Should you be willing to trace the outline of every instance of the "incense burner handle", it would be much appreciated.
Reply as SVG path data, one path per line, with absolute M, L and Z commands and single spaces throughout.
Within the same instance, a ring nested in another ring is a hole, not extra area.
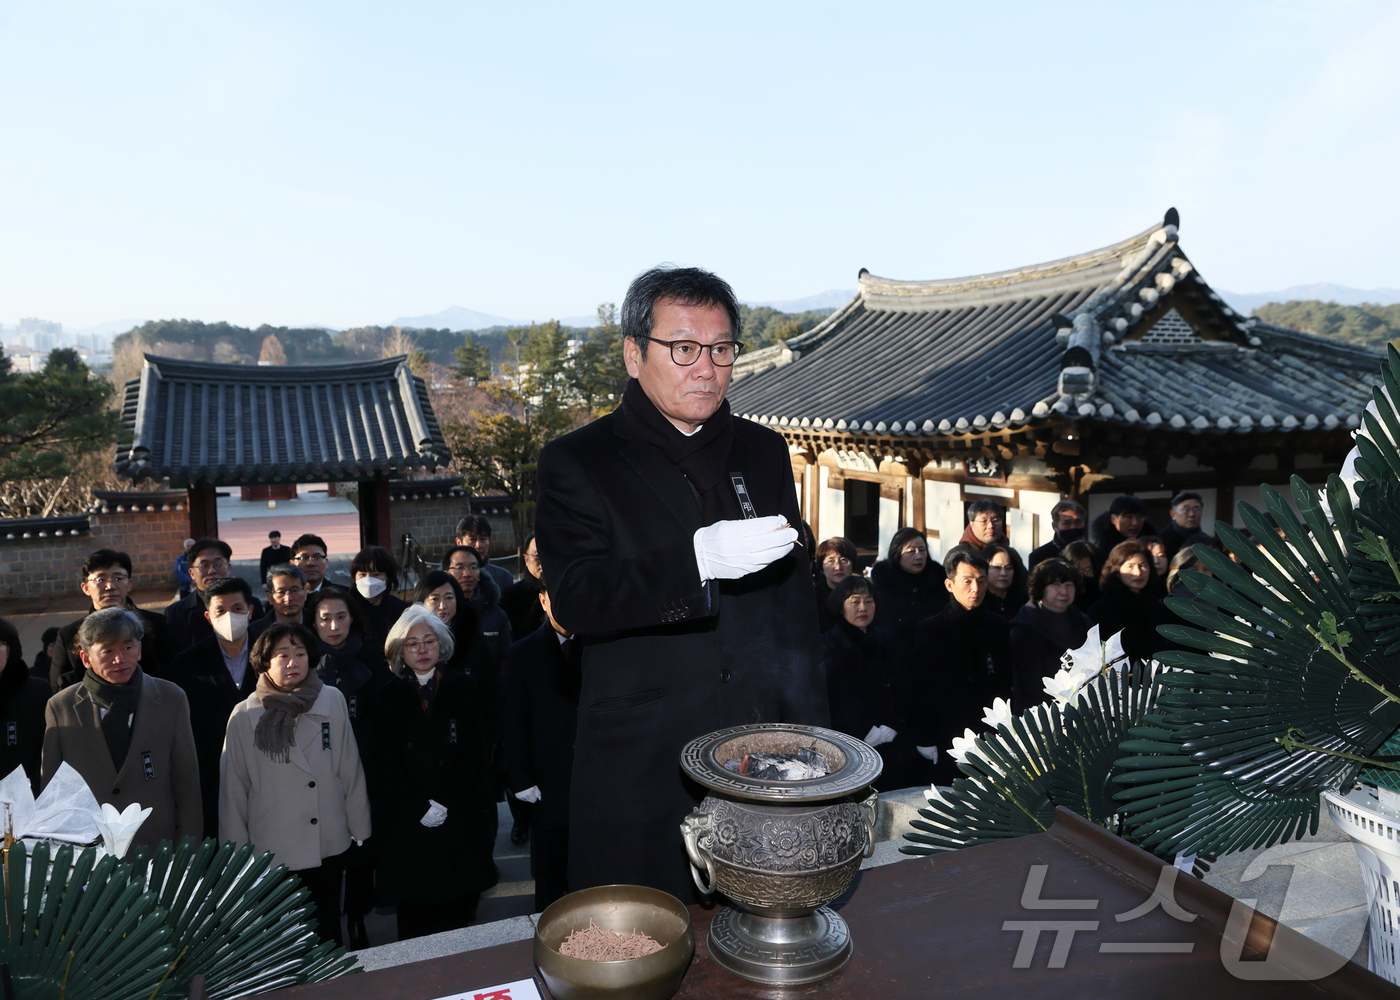
M 873 789 L 870 793 L 860 804 L 864 814 L 867 842 L 863 855 L 865 859 L 873 856 L 876 842 L 876 825 L 877 827 L 879 793 Z
M 701 892 L 707 896 L 715 893 L 716 881 L 712 859 L 708 851 L 700 845 L 700 839 L 712 833 L 713 826 L 710 814 L 702 811 L 697 806 L 685 819 L 681 825 L 681 829 L 687 855 L 690 861 L 692 878 Z

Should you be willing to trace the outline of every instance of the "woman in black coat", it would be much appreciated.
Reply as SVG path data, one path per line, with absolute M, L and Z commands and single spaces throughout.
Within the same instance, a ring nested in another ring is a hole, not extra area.
M 928 783 L 923 759 L 915 749 L 914 731 L 906 711 L 912 691 L 906 668 L 906 646 L 893 634 L 872 624 L 880 603 L 870 582 L 857 575 L 839 582 L 828 600 L 828 610 L 842 620 L 823 637 L 825 674 L 833 728 L 870 744 L 881 756 L 885 765 L 876 788 L 887 790 Z
M 345 591 L 324 588 L 308 597 L 303 617 L 317 635 L 316 669 L 323 683 L 337 688 L 344 695 L 352 728 L 368 780 L 373 752 L 369 721 L 378 693 L 392 678 L 382 654 L 365 640 L 362 625 L 352 604 L 363 614 L 364 604 L 354 601 Z M 369 946 L 364 920 L 374 904 L 374 855 L 380 841 L 375 838 L 347 850 L 344 905 L 347 922 L 349 948 L 356 950 Z
M 540 595 L 542 588 L 540 577 L 542 570 L 538 554 L 536 538 L 533 533 L 528 536 L 522 551 L 525 573 L 519 580 L 503 590 L 499 604 L 510 622 L 512 636 L 522 639 L 534 633 L 545 621 Z
M 23 767 L 36 797 L 40 786 L 40 772 L 45 722 L 45 708 L 52 691 L 49 681 L 31 674 L 22 656 L 22 647 L 16 627 L 0 618 L 0 734 L 0 777 L 8 776 L 16 767 Z
M 818 625 L 820 633 L 825 634 L 841 620 L 841 616 L 832 614 L 827 608 L 827 602 L 834 588 L 843 580 L 853 574 L 858 553 L 853 543 L 843 537 L 833 537 L 823 541 L 816 551 L 816 575 L 814 579 L 814 588 L 818 614 Z
M 925 535 L 916 528 L 906 527 L 896 531 L 889 545 L 886 559 L 876 563 L 872 568 L 870 578 L 881 596 L 874 624 L 899 638 L 906 645 L 912 644 L 918 623 L 942 610 L 948 604 L 949 595 L 944 584 L 946 575 L 941 564 L 930 558 Z
M 377 638 L 373 646 L 379 647 L 399 616 L 408 607 L 408 603 L 394 593 L 398 589 L 400 569 L 397 561 L 389 550 L 379 546 L 367 546 L 353 558 L 350 569 L 356 592 L 363 601 L 365 631 Z
M 1012 711 L 1018 714 L 1048 699 L 1042 679 L 1055 675 L 1061 667 L 1061 655 L 1067 650 L 1083 646 L 1092 623 L 1073 603 L 1081 581 L 1078 570 L 1063 559 L 1048 559 L 1032 569 L 1029 582 L 1030 602 L 1021 608 L 1011 622 L 1010 645 L 1013 679 Z
M 987 579 L 987 592 L 982 607 L 1009 620 L 1027 603 L 1027 575 L 1020 561 L 1008 546 L 994 543 L 984 547 L 981 556 L 988 562 Z
M 1088 611 L 1099 627 L 1100 639 L 1106 641 L 1121 630 L 1123 649 L 1133 660 L 1151 660 L 1159 649 L 1170 648 L 1170 643 L 1157 633 L 1158 625 L 1175 623 L 1175 616 L 1170 615 L 1154 593 L 1158 583 L 1153 557 L 1148 545 L 1140 539 L 1130 539 L 1116 545 L 1110 553 L 1099 578 L 1103 595 Z
M 421 606 L 408 608 L 390 631 L 385 653 L 395 677 L 378 694 L 370 724 L 374 747 L 370 786 L 373 828 L 383 847 L 377 859 L 377 892 L 381 904 L 396 906 L 399 940 L 465 927 L 474 921 L 480 894 L 496 882 L 492 855 L 494 826 L 482 822 L 485 811 L 495 811 L 489 791 L 488 762 L 475 686 L 463 675 L 440 665 L 454 650 L 453 634 L 446 624 Z
M 1059 557 L 1073 565 L 1080 571 L 1080 583 L 1076 591 L 1075 605 L 1078 609 L 1087 614 L 1090 607 L 1097 602 L 1101 595 L 1098 583 L 1099 556 L 1090 543 L 1079 539 L 1066 545 Z

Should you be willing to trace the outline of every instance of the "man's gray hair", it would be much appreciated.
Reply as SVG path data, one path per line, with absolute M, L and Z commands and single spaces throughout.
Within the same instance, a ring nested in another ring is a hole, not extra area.
M 291 564 L 278 564 L 269 569 L 264 582 L 264 586 L 267 591 L 272 591 L 272 582 L 275 577 L 288 576 L 295 578 L 304 586 L 307 582 L 304 572 L 299 568 Z
M 84 618 L 77 631 L 77 643 L 82 650 L 89 651 L 94 645 L 118 642 L 129 639 L 140 642 L 144 635 L 144 627 L 140 616 L 125 608 L 116 607 L 95 611 Z
M 385 644 L 385 658 L 395 676 L 403 676 L 404 666 L 402 651 L 411 629 L 422 624 L 429 625 L 439 643 L 438 665 L 443 666 L 452 658 L 455 648 L 455 641 L 451 628 L 421 604 L 414 604 L 405 609 L 389 632 Z

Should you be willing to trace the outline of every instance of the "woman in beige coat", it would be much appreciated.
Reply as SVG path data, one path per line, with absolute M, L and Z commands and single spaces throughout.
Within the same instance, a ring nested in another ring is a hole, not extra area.
M 301 879 L 310 892 L 320 936 L 341 945 L 340 889 L 346 851 L 370 836 L 370 809 L 361 761 L 343 695 L 334 687 L 325 686 L 311 666 L 309 653 L 317 647 L 313 634 L 301 624 L 276 623 L 264 630 L 251 650 L 248 662 L 259 674 L 256 691 L 236 707 L 229 721 L 221 761 L 219 839 L 253 843 L 260 850 L 266 850 Z

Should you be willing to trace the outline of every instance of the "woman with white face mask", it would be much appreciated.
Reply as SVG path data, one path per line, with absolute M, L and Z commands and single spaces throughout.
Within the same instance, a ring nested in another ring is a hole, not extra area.
M 360 551 L 352 561 L 350 571 L 356 593 L 362 600 L 362 610 L 368 632 L 375 636 L 372 645 L 379 646 L 409 603 L 392 593 L 398 588 L 400 567 L 390 551 L 380 546 L 368 546 Z

